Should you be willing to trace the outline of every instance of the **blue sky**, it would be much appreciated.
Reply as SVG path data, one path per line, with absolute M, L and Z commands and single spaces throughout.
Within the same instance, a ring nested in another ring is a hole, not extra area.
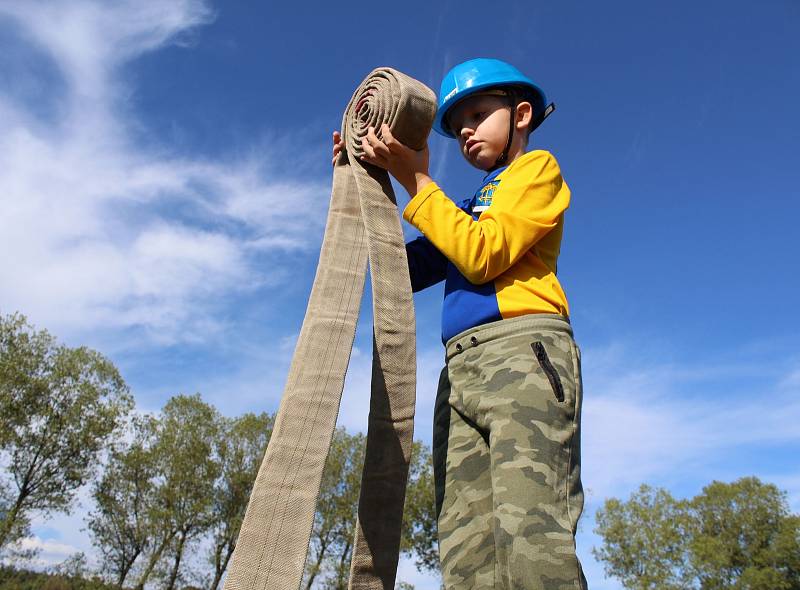
M 642 482 L 669 487 L 676 495 L 695 495 L 707 482 L 755 474 L 788 490 L 794 511 L 800 511 L 800 345 L 798 253 L 800 119 L 795 107 L 800 89 L 800 5 L 793 1 L 552 3 L 406 2 L 346 10 L 339 4 L 211 2 L 196 0 L 50 0 L 2 0 L 0 15 L 0 312 L 20 311 L 70 345 L 91 344 L 119 365 L 142 411 L 157 411 L 172 394 L 199 392 L 226 414 L 276 409 L 316 266 L 330 186 L 330 137 L 355 86 L 372 68 L 388 64 L 435 88 L 447 69 L 465 59 L 487 55 L 511 61 L 539 83 L 559 108 L 534 136 L 532 146 L 553 151 L 573 192 L 559 268 L 584 361 L 583 482 L 589 493 L 578 545 L 592 589 L 618 590 L 591 557 L 593 512 L 609 496 L 625 497 Z M 443 353 L 439 339 L 441 285 L 416 296 L 419 352 L 417 437 L 429 443 L 432 399 Z M 371 327 L 367 292 L 339 423 L 353 429 L 364 428 Z M 57 560 L 75 549 L 92 550 L 80 525 L 86 501 L 72 514 L 37 523 L 35 540 L 45 559 Z M 454 199 L 470 194 L 481 176 L 461 161 L 452 144 L 435 135 L 430 141 L 432 174 Z M 438 587 L 405 562 L 399 576 L 423 590 Z

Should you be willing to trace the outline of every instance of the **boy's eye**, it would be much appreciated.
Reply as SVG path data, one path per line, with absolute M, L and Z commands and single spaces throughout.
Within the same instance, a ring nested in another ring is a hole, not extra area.
M 450 126 L 454 133 L 459 134 L 462 127 L 475 125 L 481 121 L 488 115 L 489 111 L 467 111 L 469 112 L 462 113 L 460 117 L 450 120 Z

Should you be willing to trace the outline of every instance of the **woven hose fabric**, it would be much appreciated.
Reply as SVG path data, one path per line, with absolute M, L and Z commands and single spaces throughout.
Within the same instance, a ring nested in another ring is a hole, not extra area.
M 398 559 L 403 506 L 413 434 L 415 395 L 415 320 L 404 242 L 395 197 L 386 171 L 358 161 L 368 127 L 388 123 L 393 135 L 414 150 L 424 147 L 435 113 L 435 95 L 426 85 L 390 68 L 377 68 L 358 86 L 345 112 L 341 129 L 346 144 L 334 167 L 332 195 L 317 272 L 269 445 L 255 482 L 224 586 L 225 590 L 297 590 L 301 583 L 323 470 L 332 439 L 351 350 L 369 261 L 373 301 L 374 332 L 372 382 L 367 442 L 351 568 L 350 589 L 393 590 Z

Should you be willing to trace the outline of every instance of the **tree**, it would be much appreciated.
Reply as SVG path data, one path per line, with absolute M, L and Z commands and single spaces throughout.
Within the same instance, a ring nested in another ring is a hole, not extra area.
M 167 402 L 157 423 L 153 451 L 155 456 L 157 475 L 152 507 L 148 515 L 150 531 L 158 531 L 148 555 L 148 559 L 136 586 L 142 590 L 160 561 L 165 560 L 165 589 L 172 590 L 177 585 L 181 571 L 181 564 L 186 550 L 190 543 L 205 533 L 211 527 L 214 483 L 219 476 L 219 464 L 215 455 L 215 443 L 219 426 L 219 415 L 213 407 L 204 403 L 197 394 L 192 396 L 178 395 Z
M 603 539 L 602 547 L 593 549 L 594 556 L 604 563 L 606 573 L 620 579 L 624 587 L 636 590 L 670 588 L 698 588 L 702 590 L 800 590 L 800 517 L 790 514 L 785 494 L 773 486 L 750 476 L 729 484 L 714 482 L 704 488 L 701 494 L 689 500 L 677 501 L 664 489 L 655 490 L 644 485 L 625 503 L 613 498 L 606 501 L 596 515 L 597 531 Z
M 273 416 L 265 413 L 258 415 L 248 413 L 233 419 L 224 419 L 218 434 L 217 445 L 221 474 L 214 488 L 214 501 L 213 520 L 211 525 L 213 545 L 211 549 L 210 561 L 214 568 L 214 574 L 209 590 L 216 590 L 231 558 L 254 483 L 272 431 L 274 420 Z
M 148 509 L 154 501 L 156 465 L 154 450 L 156 420 L 148 415 L 132 421 L 131 440 L 127 446 L 112 449 L 102 477 L 94 484 L 92 494 L 96 508 L 88 515 L 87 522 L 93 542 L 102 556 L 103 571 L 111 576 L 117 587 L 122 588 L 135 562 L 150 546 L 154 534 L 148 525 Z
M 11 482 L 3 481 L 0 497 L 0 550 L 29 533 L 29 518 L 34 511 L 46 515 L 67 509 L 73 500 L 75 493 L 91 476 L 102 450 L 131 408 L 133 403 L 127 387 L 114 365 L 99 353 L 84 347 L 71 348 L 61 345 L 47 332 L 35 330 L 22 315 L 0 316 L 0 413 L 3 423 L 0 429 L 0 446 Z
M 404 509 L 401 552 L 415 555 L 415 564 L 418 571 L 439 571 L 439 558 L 437 540 L 437 526 L 432 459 L 430 451 L 422 442 L 414 441 L 412 449 L 412 454 L 409 471 L 409 476 Z
M 348 577 L 354 537 L 360 487 L 360 480 L 363 469 L 366 436 L 360 433 L 351 436 L 342 428 L 338 428 L 334 433 L 322 480 L 312 532 L 305 577 L 305 589 L 310 590 L 318 577 L 328 575 L 321 581 L 325 589 L 346 588 Z
M 603 538 L 603 546 L 593 549 L 594 556 L 605 564 L 606 573 L 619 579 L 626 588 L 638 590 L 677 590 L 684 587 L 683 566 L 687 550 L 686 539 L 683 533 L 686 523 L 686 505 L 675 500 L 668 491 L 643 485 L 625 503 L 613 498 L 606 501 L 603 508 L 596 512 L 597 533 Z
M 772 484 L 766 484 L 754 477 L 745 477 L 731 484 L 712 482 L 690 503 L 691 520 L 690 535 L 690 569 L 703 590 L 721 590 L 731 588 L 754 590 L 787 590 L 800 588 L 800 529 L 797 516 L 790 515 L 785 493 Z
M 366 439 L 363 434 L 350 435 L 343 429 L 336 429 L 324 473 L 312 533 L 309 556 L 306 566 L 304 587 L 309 590 L 316 584 L 327 590 L 343 590 L 347 588 L 351 562 Z M 426 447 L 418 441 L 413 443 L 404 513 L 400 552 L 416 555 L 418 569 L 438 569 L 435 530 L 435 506 L 431 457 Z

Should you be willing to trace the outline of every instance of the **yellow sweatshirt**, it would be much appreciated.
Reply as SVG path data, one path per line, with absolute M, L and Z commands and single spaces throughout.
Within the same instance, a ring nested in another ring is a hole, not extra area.
M 430 184 L 411 199 L 402 215 L 424 235 L 406 245 L 413 287 L 416 291 L 446 279 L 442 326 L 443 342 L 469 328 L 485 323 L 532 313 L 555 313 L 568 316 L 569 312 L 565 293 L 556 277 L 557 263 L 563 231 L 564 213 L 570 203 L 570 191 L 562 177 L 556 160 L 549 152 L 538 150 L 526 153 L 507 166 L 489 174 L 473 197 L 457 204 L 450 200 L 434 182 Z

